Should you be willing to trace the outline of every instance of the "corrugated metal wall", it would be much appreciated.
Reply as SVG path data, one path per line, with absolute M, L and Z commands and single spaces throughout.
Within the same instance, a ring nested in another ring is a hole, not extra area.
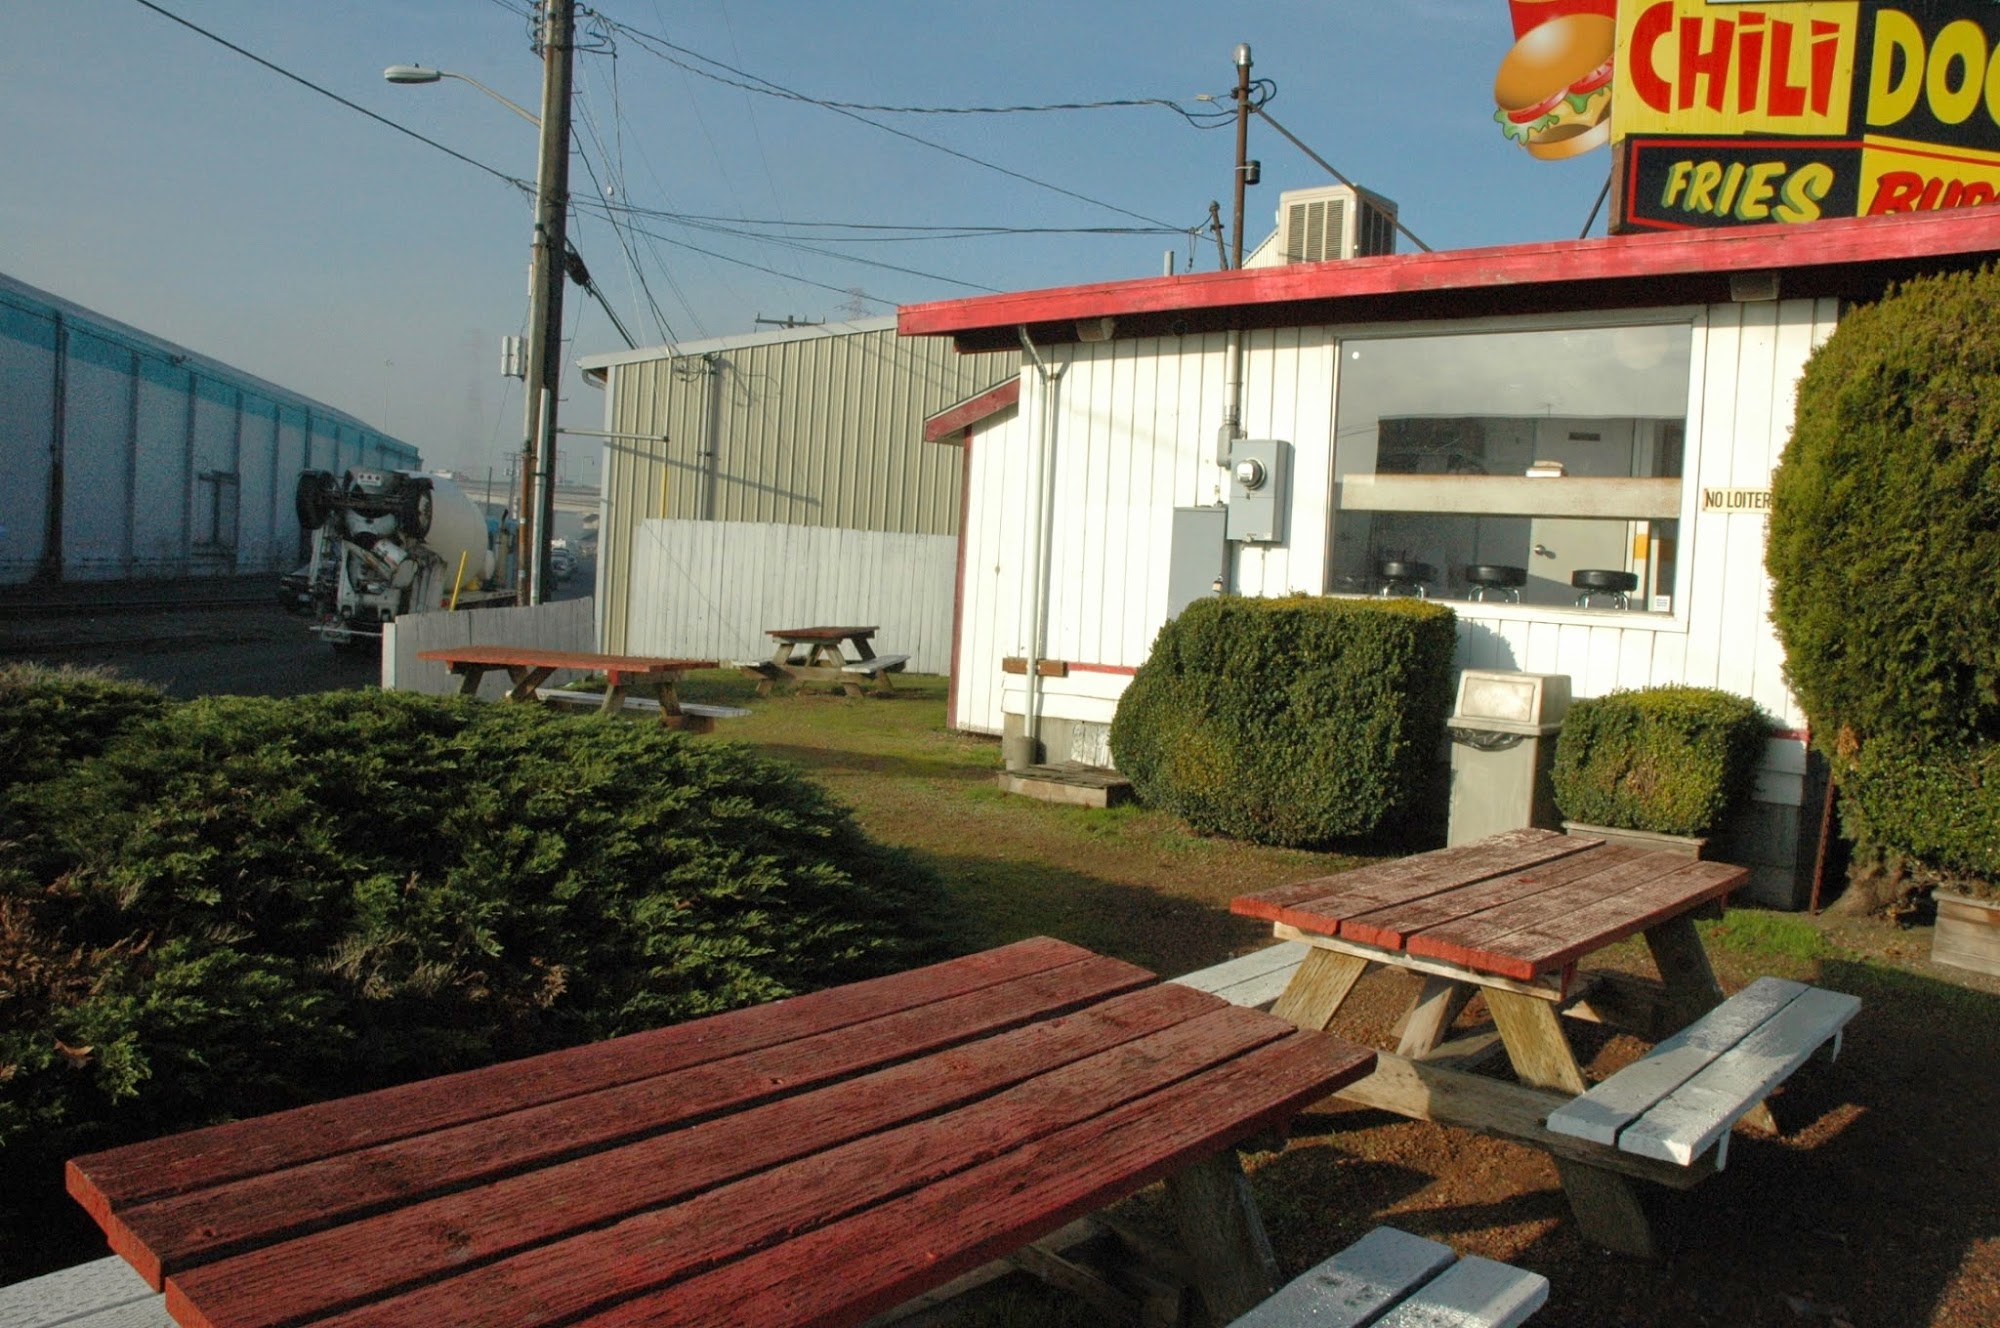
M 923 442 L 924 418 L 1014 376 L 1019 353 L 960 355 L 946 339 L 899 339 L 892 318 L 694 344 L 653 358 L 617 357 L 607 360 L 606 432 L 666 436 L 664 445 L 620 436 L 606 441 L 599 571 L 606 650 L 628 649 L 624 608 L 647 588 L 633 580 L 635 534 L 641 522 L 658 519 L 746 522 L 929 535 L 954 535 L 958 528 L 962 455 L 957 447 Z
M 1790 430 L 1794 385 L 1811 351 L 1831 334 L 1839 313 L 1833 300 L 1718 305 L 1696 312 L 1688 430 L 1691 474 L 1682 523 L 1686 569 L 1674 615 L 1622 615 L 1458 603 L 1461 665 L 1568 674 L 1579 698 L 1621 687 L 1674 681 L 1721 687 L 1752 698 L 1790 730 L 1805 722 L 1782 677 L 1782 653 L 1768 620 L 1769 584 L 1763 568 L 1764 522 L 1759 516 L 1696 512 L 1695 486 L 1766 487 Z M 1172 507 L 1213 503 L 1219 471 L 1210 461 L 1225 388 L 1221 338 L 1064 346 L 1072 365 L 1058 385 L 1055 537 L 1049 656 L 1094 665 L 1128 669 L 1142 663 L 1165 616 Z M 1040 381 L 1029 371 L 1020 408 L 973 430 L 956 726 L 999 733 L 1014 680 L 1000 671 L 1001 658 L 1025 650 L 1029 455 L 1040 419 Z M 1252 437 L 1287 438 L 1294 445 L 1289 542 L 1279 547 L 1237 547 L 1235 581 L 1242 594 L 1324 591 L 1331 508 L 1333 413 L 1339 328 L 1308 328 L 1250 336 L 1244 426 Z M 1126 680 L 1116 673 L 1076 673 L 1046 682 L 1045 714 L 1107 723 Z M 1774 743 L 1760 783 L 1760 799 L 1797 803 L 1804 764 L 1801 742 Z
M 768 629 L 815 625 L 874 625 L 880 629 L 872 644 L 878 654 L 907 654 L 909 671 L 940 674 L 949 672 L 956 542 L 952 536 L 832 529 L 744 522 L 646 521 L 636 542 L 633 583 L 640 588 L 629 607 L 629 650 L 639 653 L 729 661 L 768 658 L 773 648 Z
M 0 456 L 7 477 L 0 487 L 0 584 L 20 584 L 35 578 L 88 581 L 218 576 L 288 570 L 299 561 L 299 532 L 292 500 L 299 470 L 364 465 L 414 469 L 422 463 L 417 450 L 331 408 L 12 280 L 0 276 Z

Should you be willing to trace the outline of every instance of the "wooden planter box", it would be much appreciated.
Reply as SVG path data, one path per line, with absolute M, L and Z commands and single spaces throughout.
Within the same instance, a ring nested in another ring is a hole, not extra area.
M 1709 841 L 1708 837 L 1687 837 L 1635 830 L 1614 828 L 1565 820 L 1561 823 L 1565 833 L 1572 836 L 1598 838 L 1610 843 L 1635 847 L 1647 850 L 1677 853 L 1693 859 L 1704 859 Z
M 2000 902 L 1972 898 L 1940 891 L 1934 893 L 1937 912 L 1931 958 L 1936 962 L 2000 977 Z

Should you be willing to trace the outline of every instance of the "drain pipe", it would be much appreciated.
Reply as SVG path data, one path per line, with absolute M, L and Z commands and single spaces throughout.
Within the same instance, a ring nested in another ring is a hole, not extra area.
M 1054 484 L 1055 388 L 1068 365 L 1049 365 L 1035 346 L 1025 325 L 1018 327 L 1020 341 L 1041 382 L 1041 413 L 1033 451 L 1029 492 L 1033 501 L 1029 577 L 1023 596 L 1027 629 L 1026 654 L 1026 698 L 1021 735 L 1003 741 L 1003 759 L 1007 768 L 1019 770 L 1042 760 L 1040 733 L 1043 685 L 1040 666 L 1047 647 L 1054 509 Z

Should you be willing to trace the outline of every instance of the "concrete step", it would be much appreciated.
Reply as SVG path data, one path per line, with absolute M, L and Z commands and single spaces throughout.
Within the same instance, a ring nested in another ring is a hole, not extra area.
M 1086 765 L 1080 762 L 1062 762 L 999 772 L 998 781 L 1003 791 L 1057 803 L 1102 808 L 1117 806 L 1132 799 L 1131 781 L 1114 770 Z

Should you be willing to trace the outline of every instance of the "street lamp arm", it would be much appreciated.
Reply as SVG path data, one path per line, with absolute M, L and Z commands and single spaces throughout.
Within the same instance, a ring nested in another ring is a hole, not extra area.
M 538 128 L 542 122 L 537 115 L 474 78 L 457 72 L 415 65 L 395 65 L 384 69 L 384 80 L 400 84 L 434 83 L 446 78 L 463 81 L 505 106 Z

